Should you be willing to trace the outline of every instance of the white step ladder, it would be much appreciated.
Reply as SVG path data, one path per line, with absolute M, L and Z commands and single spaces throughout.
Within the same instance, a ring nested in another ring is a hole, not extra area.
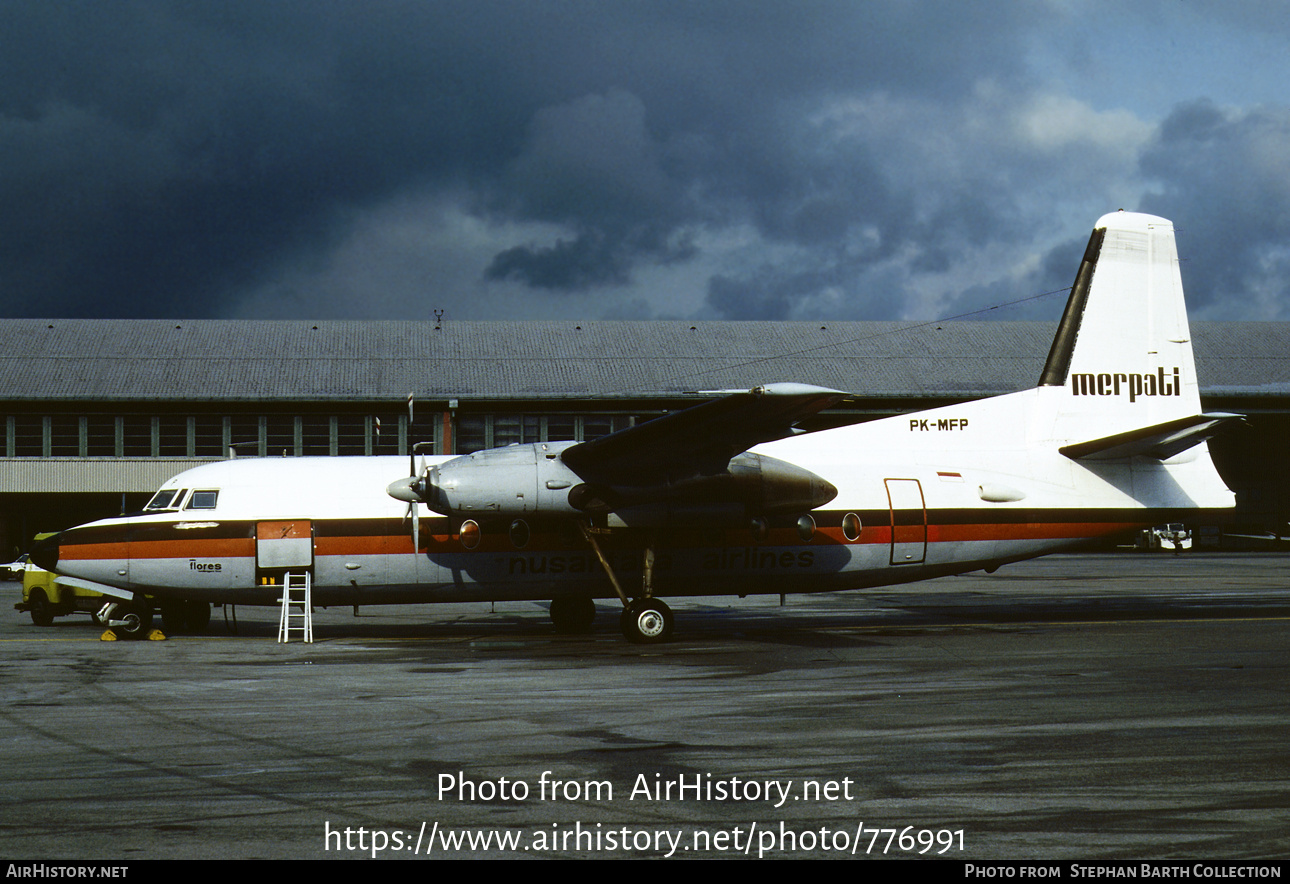
M 301 573 L 286 573 L 283 589 L 278 639 L 279 643 L 290 642 L 292 631 L 297 631 L 301 639 L 307 643 L 313 643 L 311 587 L 311 575 L 308 571 Z

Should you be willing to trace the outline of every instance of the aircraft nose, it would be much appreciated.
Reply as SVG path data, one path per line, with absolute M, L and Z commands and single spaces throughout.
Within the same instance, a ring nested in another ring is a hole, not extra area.
M 62 534 L 56 534 L 36 541 L 32 546 L 29 553 L 29 560 L 38 567 L 47 571 L 55 571 L 59 558 L 59 539 Z

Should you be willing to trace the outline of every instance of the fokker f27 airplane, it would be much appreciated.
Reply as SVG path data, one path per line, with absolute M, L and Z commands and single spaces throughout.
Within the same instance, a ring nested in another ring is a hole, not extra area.
M 1161 217 L 1119 212 L 1102 217 L 1092 235 L 1037 387 L 989 399 L 811 433 L 798 429 L 801 420 L 844 399 L 845 393 L 805 385 L 773 384 L 709 401 L 592 441 L 509 446 L 456 457 L 375 457 L 237 459 L 196 467 L 169 480 L 141 513 L 78 526 L 35 545 L 32 562 L 120 600 L 108 617 L 127 632 L 145 631 L 150 614 L 138 595 L 178 603 L 278 604 L 283 571 L 310 571 L 315 603 L 321 606 L 504 600 L 551 600 L 551 619 L 563 630 L 589 627 L 597 598 L 620 598 L 623 634 L 637 642 L 663 641 L 673 629 L 665 596 L 826 592 L 908 582 L 999 566 L 1145 527 L 1197 518 L 1235 505 L 1209 457 L 1206 441 L 1233 414 L 1202 414 L 1172 225 Z

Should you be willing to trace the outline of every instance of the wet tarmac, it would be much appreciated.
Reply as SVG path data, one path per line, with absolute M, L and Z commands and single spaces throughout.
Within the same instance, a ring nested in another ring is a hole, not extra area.
M 0 855 L 16 859 L 107 859 L 539 856 L 935 856 L 959 859 L 1283 859 L 1290 848 L 1290 554 L 1123 554 L 1054 557 L 919 585 L 814 597 L 676 600 L 676 640 L 661 646 L 631 646 L 618 635 L 616 606 L 605 602 L 591 634 L 554 635 L 542 604 L 489 604 L 319 611 L 314 645 L 275 643 L 277 611 L 238 609 L 239 633 L 227 634 L 219 610 L 207 636 L 107 643 L 87 617 L 65 618 L 42 630 L 14 611 L 0 618 Z

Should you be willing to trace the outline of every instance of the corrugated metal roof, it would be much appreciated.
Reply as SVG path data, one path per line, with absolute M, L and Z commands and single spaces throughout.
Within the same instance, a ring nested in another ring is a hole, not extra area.
M 361 322 L 62 320 L 0 320 L 0 399 L 84 401 L 401 401 L 410 391 L 423 399 L 592 398 L 670 396 L 684 391 L 743 388 L 779 380 L 811 383 L 875 397 L 976 397 L 1025 388 L 1037 382 L 1056 324 L 1045 322 L 947 322 L 913 324 L 882 322 Z M 1193 332 L 1203 391 L 1228 395 L 1290 395 L 1290 323 L 1196 323 Z

